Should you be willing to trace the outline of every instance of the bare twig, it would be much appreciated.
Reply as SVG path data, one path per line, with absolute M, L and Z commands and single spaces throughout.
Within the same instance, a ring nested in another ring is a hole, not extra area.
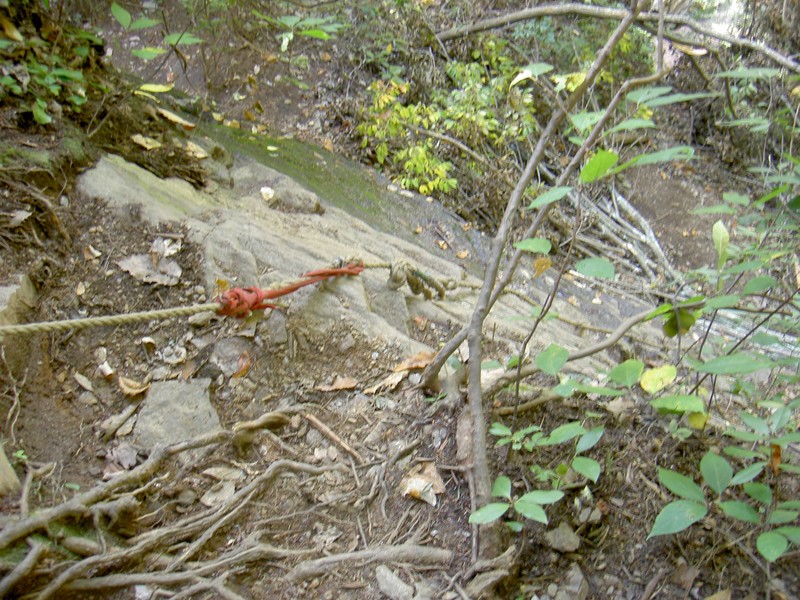
M 7 597 L 14 587 L 33 571 L 47 546 L 42 543 L 29 541 L 30 550 L 23 560 L 5 577 L 0 582 L 0 598 Z
M 330 440 L 356 459 L 358 463 L 363 465 L 365 462 L 362 456 L 353 448 L 332 430 L 311 413 L 306 412 L 301 415 Z
M 345 564 L 357 562 L 401 562 L 421 565 L 440 564 L 444 565 L 450 562 L 453 556 L 451 551 L 443 549 L 407 544 L 392 546 L 379 546 L 365 550 L 332 555 L 317 559 L 302 562 L 292 569 L 287 575 L 288 579 L 294 581 L 305 579 L 323 574 L 329 570 Z
M 622 21 L 629 12 L 625 9 L 619 9 L 573 3 L 566 3 L 534 7 L 493 18 L 479 21 L 470 25 L 452 28 L 438 33 L 437 37 L 444 42 L 473 33 L 506 26 L 521 21 L 547 16 L 577 15 Z M 800 63 L 761 43 L 716 31 L 684 15 L 669 14 L 664 16 L 664 23 L 686 26 L 700 35 L 760 53 L 782 66 L 794 72 L 800 72 Z M 659 12 L 645 12 L 637 15 L 636 20 L 642 22 L 658 22 L 660 18 Z

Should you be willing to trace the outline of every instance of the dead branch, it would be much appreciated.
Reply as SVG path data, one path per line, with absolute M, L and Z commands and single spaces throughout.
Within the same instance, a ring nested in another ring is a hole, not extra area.
M 482 327 L 490 309 L 492 295 L 499 296 L 500 290 L 494 293 L 501 259 L 512 227 L 526 189 L 550 140 L 563 120 L 594 82 L 619 41 L 635 20 L 637 14 L 633 11 L 628 13 L 610 36 L 587 73 L 585 80 L 567 99 L 562 107 L 553 114 L 508 202 L 503 218 L 494 240 L 482 287 L 477 300 L 469 326 L 468 340 L 470 360 L 468 366 L 468 400 L 474 422 L 473 458 L 476 492 L 479 504 L 485 504 L 491 498 L 491 485 L 486 446 L 486 430 L 481 385 Z M 491 535 L 486 544 L 480 543 L 481 556 L 496 554 L 496 535 Z M 586 142 L 581 148 L 588 148 Z M 546 212 L 542 210 L 540 216 Z
M 574 3 L 564 3 L 530 8 L 494 18 L 479 21 L 470 25 L 455 27 L 437 34 L 438 39 L 443 42 L 474 33 L 505 26 L 521 21 L 547 16 L 581 15 L 596 18 L 622 21 L 629 14 L 627 10 Z M 666 14 L 663 22 L 678 26 L 685 26 L 704 37 L 721 41 L 741 48 L 745 48 L 762 54 L 778 64 L 796 73 L 800 73 L 800 63 L 778 52 L 765 44 L 723 33 L 717 32 L 684 15 Z M 648 23 L 659 22 L 659 12 L 642 12 L 635 18 L 637 22 Z
M 173 544 L 201 531 L 205 532 L 211 529 L 218 530 L 216 523 L 238 506 L 249 501 L 251 496 L 280 473 L 286 470 L 292 470 L 318 475 L 330 470 L 341 469 L 341 467 L 319 467 L 287 460 L 279 460 L 272 463 L 269 468 L 219 506 L 189 517 L 169 527 L 147 533 L 130 540 L 132 547 L 116 552 L 90 557 L 72 566 L 64 571 L 36 596 L 37 600 L 46 600 L 75 580 L 91 572 L 107 569 L 130 560 L 139 558 L 160 547 Z M 190 545 L 188 550 L 177 560 L 168 567 L 173 568 L 198 550 L 207 540 L 206 536 L 201 536 L 197 543 Z M 195 573 L 201 576 L 205 573 Z
M 400 562 L 424 565 L 449 563 L 453 556 L 451 551 L 443 549 L 407 544 L 392 546 L 378 546 L 370 549 L 333 555 L 301 562 L 286 575 L 287 579 L 294 581 L 305 579 L 323 574 L 327 571 L 349 563 L 360 562 L 370 563 L 375 562 Z
M 145 584 L 165 586 L 174 586 L 194 582 L 199 578 L 205 577 L 219 570 L 259 561 L 304 556 L 308 555 L 312 551 L 285 549 L 262 543 L 258 543 L 252 547 L 244 549 L 238 549 L 224 555 L 217 560 L 203 564 L 189 571 L 172 573 L 168 572 L 150 573 L 119 574 L 75 580 L 64 586 L 65 591 L 94 591 L 131 586 L 138 584 Z

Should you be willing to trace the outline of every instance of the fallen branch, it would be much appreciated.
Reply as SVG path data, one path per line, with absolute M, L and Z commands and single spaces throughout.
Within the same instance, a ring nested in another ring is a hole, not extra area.
M 442 43 L 473 33 L 502 27 L 518 22 L 548 16 L 580 15 L 596 18 L 622 21 L 629 14 L 627 9 L 619 9 L 573 3 L 564 3 L 530 8 L 494 18 L 479 21 L 469 25 L 453 28 L 438 33 L 437 37 Z M 666 14 L 663 21 L 672 25 L 686 26 L 700 35 L 763 54 L 776 63 L 796 73 L 800 73 L 800 63 L 787 57 L 765 44 L 715 31 L 684 15 Z M 634 19 L 638 22 L 650 23 L 659 21 L 659 12 L 642 12 Z
M 370 549 L 333 555 L 313 560 L 303 561 L 291 570 L 286 576 L 290 581 L 298 581 L 323 574 L 330 569 L 356 562 L 400 562 L 420 565 L 441 564 L 449 563 L 453 557 L 452 552 L 448 550 L 417 545 L 403 544 L 395 546 L 378 546 Z

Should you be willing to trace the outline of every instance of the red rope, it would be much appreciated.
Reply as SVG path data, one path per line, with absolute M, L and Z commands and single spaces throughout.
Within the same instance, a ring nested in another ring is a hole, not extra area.
M 241 288 L 233 288 L 225 291 L 213 299 L 222 306 L 216 311 L 218 315 L 240 318 L 248 317 L 253 310 L 277 309 L 277 305 L 264 301 L 293 293 L 302 287 L 320 282 L 326 279 L 345 275 L 358 276 L 364 269 L 363 265 L 351 263 L 344 267 L 314 270 L 302 275 L 304 279 L 281 288 L 273 290 L 266 290 L 255 287 Z

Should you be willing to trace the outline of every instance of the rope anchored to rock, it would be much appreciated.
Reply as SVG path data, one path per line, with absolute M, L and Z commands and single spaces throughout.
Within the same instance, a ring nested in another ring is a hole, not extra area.
M 229 289 L 215 297 L 213 302 L 204 304 L 125 314 L 101 316 L 67 320 L 32 323 L 16 325 L 0 325 L 0 336 L 39 333 L 49 333 L 66 330 L 80 330 L 92 327 L 111 325 L 115 326 L 179 316 L 188 316 L 214 310 L 218 315 L 245 318 L 254 311 L 268 309 L 276 309 L 278 306 L 267 301 L 290 294 L 303 287 L 341 276 L 355 276 L 363 273 L 364 265 L 360 262 L 351 262 L 344 266 L 311 271 L 303 275 L 301 280 L 276 289 L 263 289 L 255 287 Z

